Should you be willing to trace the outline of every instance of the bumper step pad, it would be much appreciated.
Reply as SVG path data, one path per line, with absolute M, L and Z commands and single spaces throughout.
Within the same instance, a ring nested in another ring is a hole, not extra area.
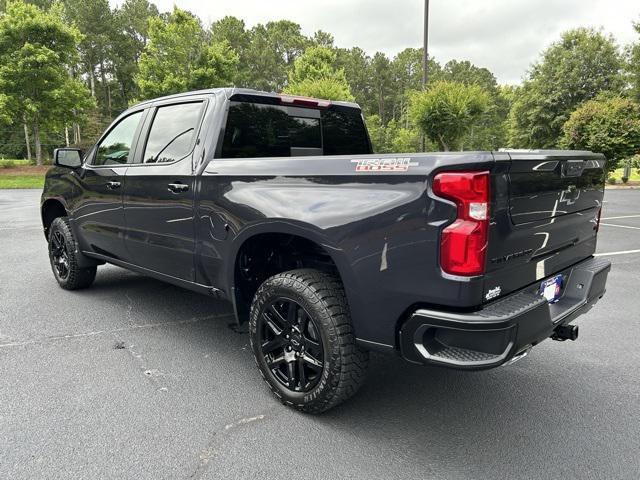
M 561 297 L 556 303 L 550 304 L 540 295 L 536 284 L 486 305 L 480 310 L 468 312 L 457 312 L 429 309 L 417 309 L 400 328 L 399 340 L 402 357 L 414 363 L 438 365 L 462 369 L 486 369 L 500 366 L 515 356 L 553 335 L 556 330 L 590 309 L 605 292 L 607 276 L 610 269 L 610 262 L 601 258 L 590 258 L 559 273 L 567 280 Z
M 461 363 L 483 362 L 488 361 L 493 361 L 498 359 L 499 355 L 482 352 L 456 347 L 444 347 L 440 350 L 432 353 L 432 357 L 434 360 L 453 361 Z

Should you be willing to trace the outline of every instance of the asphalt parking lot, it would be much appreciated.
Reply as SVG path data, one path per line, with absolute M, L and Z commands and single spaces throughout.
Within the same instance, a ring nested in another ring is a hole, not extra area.
M 56 285 L 49 266 L 38 214 L 39 191 L 0 191 L 0 479 L 64 478 L 207 479 L 247 478 L 382 479 L 539 479 L 636 479 L 640 477 L 640 199 L 640 190 L 609 190 L 606 195 L 598 253 L 615 253 L 606 296 L 587 316 L 579 318 L 580 338 L 575 342 L 545 342 L 519 363 L 487 372 L 471 373 L 413 366 L 393 357 L 373 355 L 368 382 L 355 399 L 317 418 L 286 409 L 274 400 L 255 369 L 246 334 L 234 327 L 228 305 L 112 266 L 100 267 L 94 287 L 80 292 L 65 292 Z

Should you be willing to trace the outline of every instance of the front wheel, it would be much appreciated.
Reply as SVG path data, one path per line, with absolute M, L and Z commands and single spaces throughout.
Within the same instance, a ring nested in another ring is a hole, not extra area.
M 310 269 L 301 269 L 281 273 L 266 280 L 257 291 L 252 304 L 249 324 L 252 349 L 260 372 L 272 391 L 284 404 L 309 413 L 321 413 L 341 403 L 354 395 L 365 379 L 369 353 L 357 347 L 351 324 L 349 311 L 342 284 L 338 278 L 333 275 Z
M 74 236 L 69 224 L 67 217 L 57 217 L 50 226 L 48 247 L 51 266 L 55 277 L 61 287 L 67 290 L 73 290 L 85 288 L 92 284 L 96 275 L 96 267 L 80 268 L 78 265 L 78 258 L 79 254 Z

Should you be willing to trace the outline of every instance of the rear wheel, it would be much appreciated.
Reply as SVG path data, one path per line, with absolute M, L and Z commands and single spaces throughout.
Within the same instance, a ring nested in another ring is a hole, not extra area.
M 52 223 L 49 230 L 49 256 L 52 270 L 56 279 L 61 287 L 68 290 L 74 290 L 88 287 L 92 284 L 95 278 L 97 269 L 95 266 L 86 268 L 78 268 L 78 261 L 79 253 L 77 249 L 77 245 L 68 221 L 68 217 L 57 217 Z
M 285 404 L 309 413 L 320 413 L 339 404 L 354 395 L 364 381 L 369 354 L 356 345 L 351 325 L 348 307 L 341 282 L 335 276 L 311 269 L 301 269 L 278 274 L 265 281 L 258 290 L 252 303 L 250 321 L 250 333 L 253 352 L 260 372 L 274 394 Z

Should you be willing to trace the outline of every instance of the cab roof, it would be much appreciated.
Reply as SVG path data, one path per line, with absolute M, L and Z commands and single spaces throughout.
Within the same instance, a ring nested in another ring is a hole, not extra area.
M 144 101 L 132 106 L 133 107 L 139 107 L 159 101 L 182 98 L 193 96 L 212 95 L 223 95 L 225 99 L 230 100 L 235 96 L 262 97 L 266 99 L 291 99 L 310 102 L 327 103 L 331 105 L 337 105 L 350 108 L 360 109 L 358 103 L 341 101 L 331 101 L 320 99 L 314 99 L 301 96 L 268 92 L 245 88 L 226 87 L 224 88 L 216 88 L 185 92 L 156 98 Z

